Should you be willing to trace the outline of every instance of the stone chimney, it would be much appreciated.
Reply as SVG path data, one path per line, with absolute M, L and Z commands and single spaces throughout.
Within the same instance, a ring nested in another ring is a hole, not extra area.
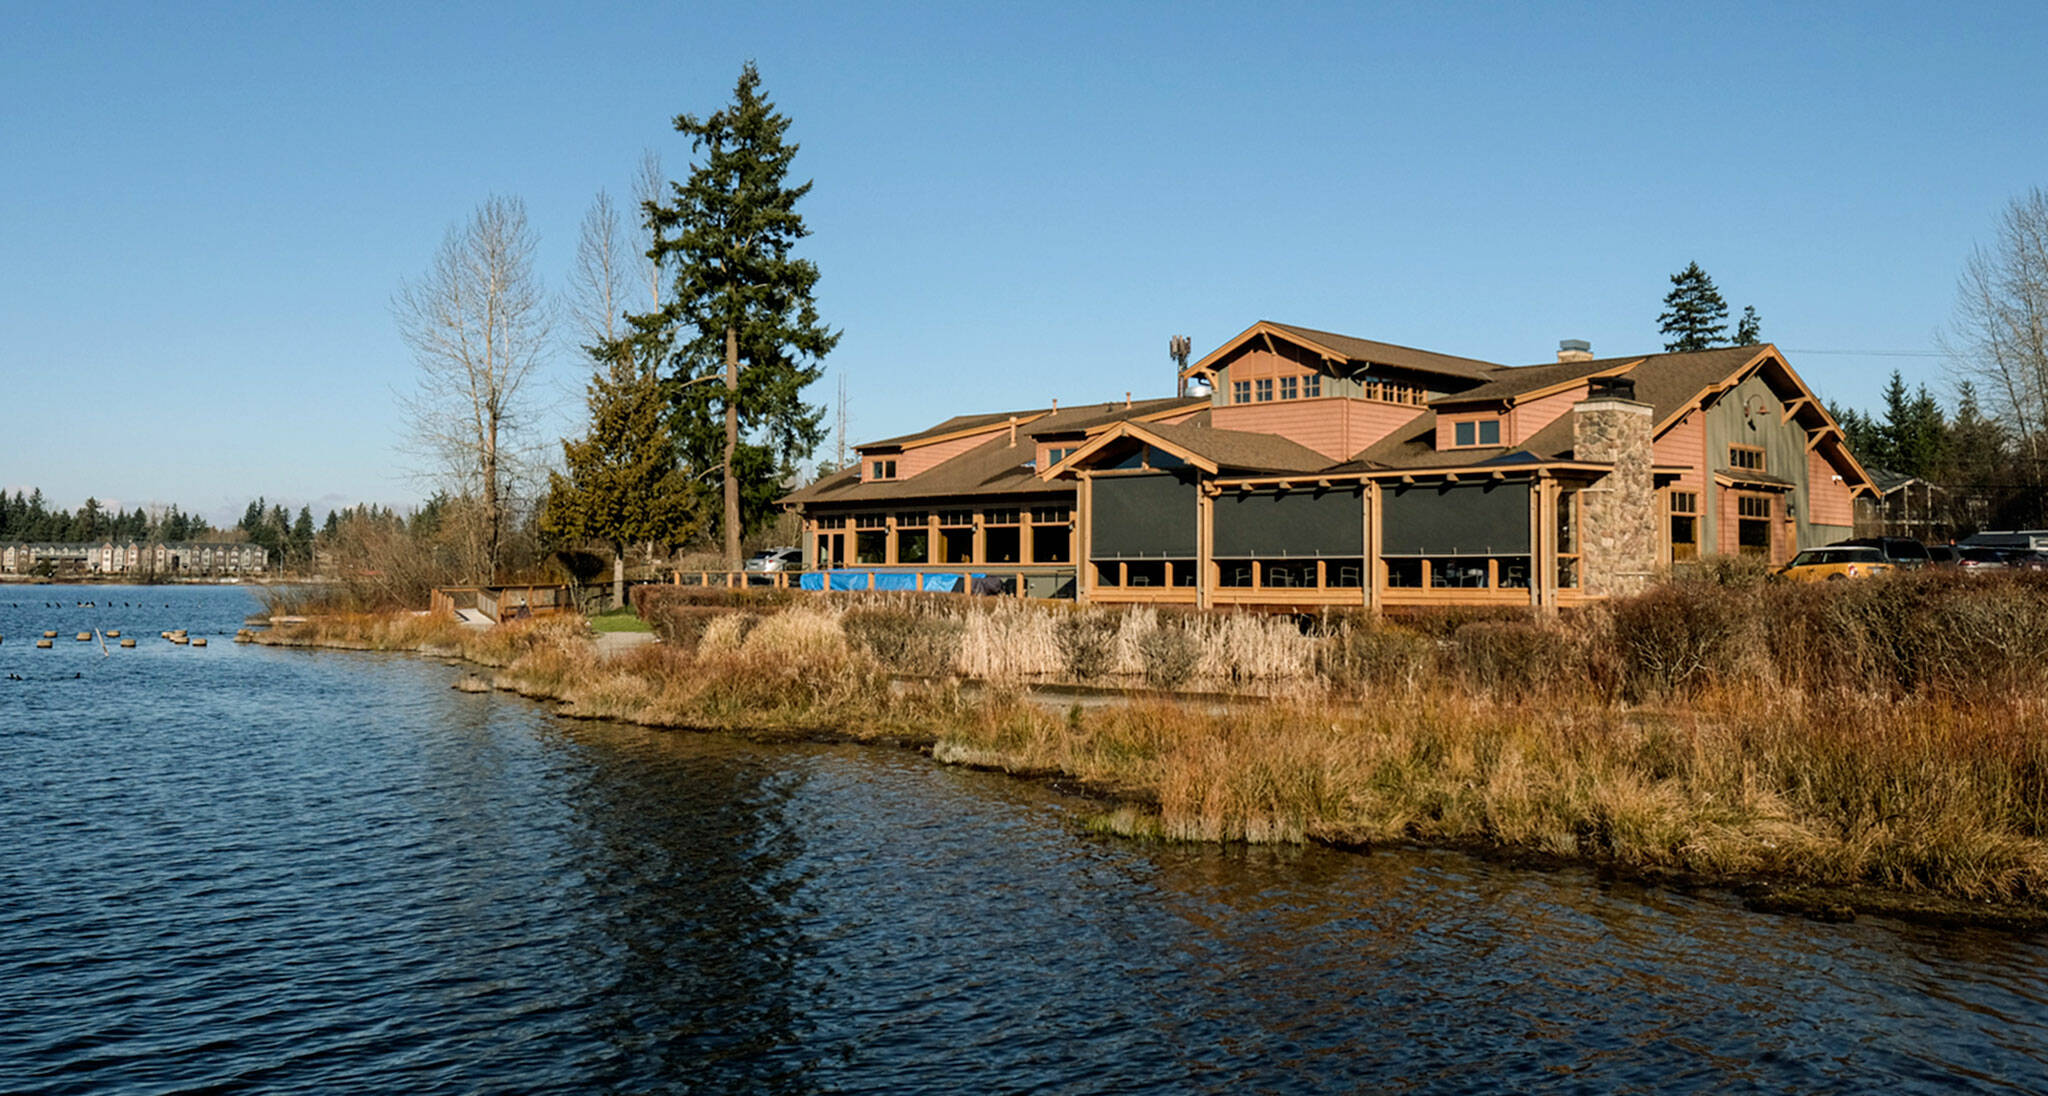
M 1578 461 L 1613 465 L 1610 473 L 1580 492 L 1580 523 L 1581 585 L 1590 595 L 1625 596 L 1645 589 L 1655 570 L 1660 516 L 1653 480 L 1652 406 L 1633 400 L 1633 385 L 1610 384 L 1573 406 L 1574 457 Z
M 1557 360 L 1561 362 L 1590 361 L 1594 358 L 1588 341 L 1579 339 L 1560 339 Z

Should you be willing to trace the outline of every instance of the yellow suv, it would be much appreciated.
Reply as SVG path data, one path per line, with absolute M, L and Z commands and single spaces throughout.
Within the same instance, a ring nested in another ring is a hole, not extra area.
M 1828 581 L 1867 577 L 1894 570 L 1894 565 L 1886 560 L 1881 549 L 1867 546 L 1834 546 L 1804 550 L 1776 573 L 1784 580 L 1805 582 Z

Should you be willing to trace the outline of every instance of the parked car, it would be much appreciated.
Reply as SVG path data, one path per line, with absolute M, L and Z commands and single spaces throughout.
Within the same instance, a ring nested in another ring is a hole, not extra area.
M 1896 565 L 1886 560 L 1879 548 L 1865 545 L 1835 545 L 1802 551 L 1777 572 L 1777 576 L 1788 581 L 1812 582 L 1862 578 L 1892 571 Z
M 1959 550 L 1952 545 L 1940 544 L 1931 544 L 1926 546 L 1929 557 L 1929 565 L 1940 567 L 1955 567 L 1959 562 Z
M 1898 567 L 1916 568 L 1928 565 L 1929 555 L 1927 547 L 1916 539 L 1903 537 L 1870 537 L 1845 540 L 1826 546 L 1831 548 L 1844 547 L 1869 547 L 1879 550 L 1884 561 Z
M 1958 568 L 1967 574 L 2001 571 L 2009 567 L 2014 553 L 2009 549 L 1981 546 L 1967 546 L 1959 548 Z
M 802 570 L 803 560 L 801 549 L 793 547 L 771 547 L 757 552 L 745 561 L 744 570 L 748 572 L 766 573 Z
M 2036 551 L 2014 552 L 2008 562 L 2008 566 L 2014 569 L 2037 571 L 2048 570 L 2048 552 Z

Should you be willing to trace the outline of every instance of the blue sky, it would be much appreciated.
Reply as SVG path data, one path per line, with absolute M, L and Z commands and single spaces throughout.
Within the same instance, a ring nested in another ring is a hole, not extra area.
M 813 399 L 830 405 L 843 374 L 854 440 L 902 433 L 955 413 L 1170 393 L 1169 335 L 1188 333 L 1199 354 L 1262 318 L 1509 363 L 1550 360 L 1561 337 L 1587 338 L 1601 356 L 1657 350 L 1656 316 L 1671 273 L 1696 260 L 1826 398 L 1869 408 L 1892 368 L 1945 394 L 1944 365 L 1933 352 L 1963 260 L 2010 198 L 2047 181 L 2047 7 L 2040 5 L 1011 5 L 76 5 L 0 4 L 0 486 L 41 486 L 54 504 L 171 502 L 227 519 L 258 493 L 294 507 L 417 500 L 393 399 L 413 378 L 388 307 L 400 280 L 421 275 L 446 229 L 492 193 L 522 197 L 541 239 L 542 275 L 565 282 L 579 219 L 600 186 L 622 199 L 643 148 L 680 177 L 690 155 L 669 120 L 719 108 L 750 57 L 798 140 L 822 316 L 845 334 Z M 577 428 L 583 366 L 565 351 L 547 381 L 550 435 Z

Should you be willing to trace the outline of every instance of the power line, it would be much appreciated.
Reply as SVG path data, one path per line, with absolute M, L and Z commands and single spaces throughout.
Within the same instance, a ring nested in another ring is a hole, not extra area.
M 1946 358 L 1951 356 L 1944 352 L 1921 351 L 1842 350 L 1838 349 L 1801 349 L 1785 348 L 1784 352 L 1790 354 L 1835 355 L 1919 358 Z

